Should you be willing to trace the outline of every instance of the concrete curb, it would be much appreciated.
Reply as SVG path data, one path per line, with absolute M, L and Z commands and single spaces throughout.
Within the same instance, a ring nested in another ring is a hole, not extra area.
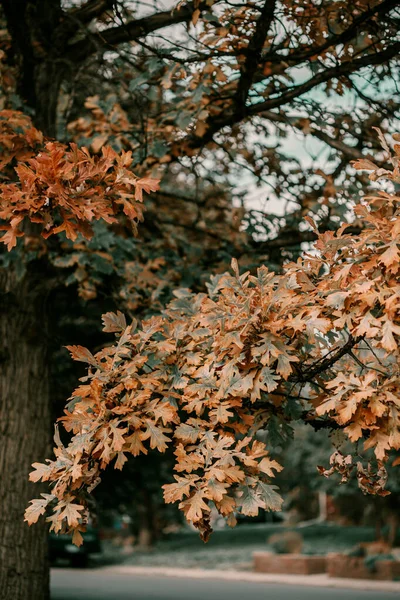
M 369 591 L 380 591 L 400 593 L 400 582 L 386 581 L 375 581 L 360 579 L 329 578 L 326 574 L 308 575 L 296 575 L 264 574 L 241 571 L 194 569 L 183 569 L 163 567 L 149 567 L 118 565 L 120 566 L 103 567 L 103 569 L 111 572 L 132 575 L 146 575 L 148 576 L 157 575 L 169 577 L 201 579 L 215 579 L 243 581 L 258 583 L 269 583 L 300 586 L 353 589 Z

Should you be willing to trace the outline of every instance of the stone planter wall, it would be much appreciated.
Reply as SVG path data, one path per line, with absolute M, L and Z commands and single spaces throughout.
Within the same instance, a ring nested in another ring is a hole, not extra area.
M 363 579 L 382 580 L 391 580 L 400 579 L 400 561 L 390 560 L 377 560 L 373 571 L 367 568 L 364 557 L 353 557 L 341 554 L 328 554 L 327 559 L 327 573 L 331 577 Z
M 255 552 L 253 555 L 253 561 L 254 571 L 259 573 L 305 575 L 321 573 L 326 572 L 326 558 L 323 556 L 319 556 L 295 554 L 276 554 L 269 552 Z

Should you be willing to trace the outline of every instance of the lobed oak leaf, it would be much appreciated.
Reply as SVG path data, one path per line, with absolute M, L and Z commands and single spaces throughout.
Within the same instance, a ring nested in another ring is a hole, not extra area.
M 381 344 L 384 349 L 388 351 L 394 351 L 399 348 L 399 344 L 394 337 L 394 334 L 400 337 L 400 327 L 392 322 L 386 314 L 383 324 L 382 329 L 382 335 Z
M 115 460 L 114 468 L 119 470 L 123 470 L 122 469 L 125 463 L 128 460 L 126 456 L 123 452 L 118 452 L 116 462 Z
M 79 460 L 77 456 L 75 459 L 74 465 L 73 463 L 70 473 L 71 473 L 72 480 L 73 482 L 81 478 L 83 473 L 82 470 L 83 465 L 79 463 Z
M 84 506 L 71 502 L 67 502 L 64 507 L 59 514 L 59 519 L 61 520 L 66 519 L 69 526 L 72 527 L 77 527 L 79 524 L 79 519 L 82 519 L 81 511 L 84 511 Z
M 77 361 L 84 362 L 88 363 L 94 366 L 98 367 L 98 364 L 95 358 L 89 350 L 81 346 L 77 345 L 72 345 L 70 346 L 65 346 L 67 350 L 71 353 L 72 358 Z
M 372 338 L 378 333 L 381 326 L 381 322 L 372 315 L 369 310 L 363 317 L 360 321 L 354 332 L 357 336 L 361 336 L 365 335 L 368 338 Z
M 139 201 L 143 201 L 143 191 L 147 192 L 145 193 L 155 192 L 159 190 L 159 180 L 151 178 L 142 178 L 138 179 L 134 182 L 135 188 L 135 200 Z
M 212 409 L 209 414 L 211 419 L 211 422 L 216 424 L 219 423 L 227 423 L 230 418 L 234 416 L 234 414 L 230 409 L 229 411 L 230 406 L 229 402 L 219 402 L 216 408 Z
M 280 377 L 273 373 L 273 372 L 270 368 L 266 366 L 261 369 L 257 375 L 254 380 L 254 386 L 251 392 L 251 401 L 253 402 L 261 398 L 261 391 L 266 391 L 270 393 L 277 388 Z
M 83 537 L 78 529 L 74 529 L 73 535 L 72 538 L 72 542 L 75 546 L 80 547 L 83 543 L 84 540 Z
M 194 452 L 187 453 L 182 443 L 178 445 L 174 453 L 177 458 L 175 469 L 178 473 L 184 471 L 188 473 L 195 471 L 199 468 L 203 466 L 204 460 L 198 453 Z
M 23 234 L 24 233 L 18 231 L 18 230 L 11 228 L 0 238 L 0 241 L 6 244 L 8 252 L 9 251 L 10 251 L 16 246 L 17 242 L 17 238 L 22 236 Z
M 125 330 L 127 325 L 126 326 L 126 321 L 125 316 L 122 312 L 118 311 L 116 313 L 110 312 L 106 313 L 102 315 L 103 328 L 103 332 L 118 333 Z
M 155 420 L 157 421 L 160 419 L 164 425 L 166 425 L 177 421 L 177 413 L 176 408 L 172 406 L 169 402 L 161 401 L 157 401 L 149 407 L 149 414 L 152 410 Z
M 249 516 L 257 516 L 260 508 L 264 508 L 264 502 L 260 499 L 255 490 L 255 489 L 247 485 L 242 488 L 240 499 L 238 501 L 242 514 Z
M 41 494 L 42 499 L 34 499 L 30 501 L 30 505 L 25 511 L 24 521 L 26 521 L 30 525 L 37 522 L 40 516 L 44 514 L 48 505 L 55 497 L 53 494 Z
M 220 482 L 216 479 L 211 478 L 207 482 L 206 492 L 206 496 L 210 499 L 214 501 L 220 502 L 224 496 L 227 492 L 228 484 Z
M 259 470 L 271 477 L 275 476 L 274 475 L 274 470 L 278 472 L 282 471 L 283 467 L 276 461 L 268 457 L 264 457 L 260 462 L 258 466 Z
M 138 430 L 135 431 L 129 436 L 125 438 L 125 444 L 128 444 L 126 451 L 130 452 L 133 456 L 137 456 L 141 453 L 147 455 L 148 451 L 142 443 L 142 432 Z
M 100 453 L 100 449 L 101 451 L 99 458 L 101 462 L 101 468 L 104 468 L 109 464 L 113 457 L 112 449 L 110 444 L 106 442 L 103 443 L 99 443 L 97 447 L 95 448 L 94 453 L 97 449 Z
M 325 317 L 320 316 L 320 311 L 317 309 L 311 312 L 306 321 L 306 329 L 311 342 L 314 338 L 314 331 L 317 330 L 323 333 L 325 333 L 331 329 L 332 325 L 331 320 Z
M 128 428 L 119 428 L 118 426 L 120 422 L 118 420 L 116 423 L 110 422 L 109 424 L 110 432 L 113 437 L 112 446 L 113 451 L 121 451 L 125 443 L 124 435 L 128 432 Z
M 371 433 L 369 438 L 364 442 L 364 449 L 368 449 L 373 448 L 377 459 L 382 460 L 385 458 L 387 451 L 391 450 L 390 436 L 384 431 L 376 430 Z
M 398 245 L 398 240 L 394 240 L 393 242 L 389 244 L 388 248 L 380 256 L 378 261 L 382 263 L 388 268 L 395 264 L 400 264 L 400 253 Z
M 50 523 L 50 531 L 54 531 L 56 534 L 60 532 L 62 530 L 63 526 L 62 520 L 59 517 L 60 510 L 56 510 L 56 512 L 52 515 L 46 518 L 46 521 Z
M 280 511 L 282 507 L 283 501 L 282 497 L 274 490 L 279 489 L 275 486 L 272 486 L 268 484 L 263 482 L 259 482 L 256 489 L 265 505 L 264 508 L 268 510 L 275 511 Z
M 166 437 L 163 432 L 170 431 L 162 427 L 158 426 L 153 422 L 146 418 L 145 425 L 145 431 L 141 435 L 141 439 L 144 440 L 150 439 L 150 447 L 153 449 L 157 448 L 158 451 L 163 452 L 167 449 L 167 444 L 171 442 L 170 438 Z
M 195 443 L 201 435 L 204 429 L 201 425 L 202 424 L 201 420 L 199 423 L 197 420 L 192 419 L 190 423 L 183 423 L 178 426 L 175 431 L 174 436 L 177 438 L 187 442 Z
M 29 480 L 36 483 L 40 480 L 45 481 L 49 480 L 53 472 L 53 463 L 48 464 L 42 463 L 32 463 L 32 467 L 37 470 L 31 472 L 29 475 Z
M 377 417 L 381 417 L 386 413 L 388 409 L 388 405 L 381 401 L 382 397 L 381 399 L 376 396 L 369 400 L 368 405 L 369 410 L 370 409 L 371 413 Z
M 344 429 L 344 431 L 352 442 L 355 442 L 361 438 L 363 434 L 362 427 L 360 423 L 358 422 L 353 422 Z
M 353 394 L 347 398 L 341 403 L 337 409 L 338 419 L 339 424 L 344 424 L 348 422 L 356 411 L 362 399 Z
M 222 515 L 226 516 L 233 513 L 233 512 L 237 506 L 236 500 L 232 497 L 227 495 L 223 495 L 225 496 L 217 503 L 217 507 L 219 511 Z
M 283 377 L 286 381 L 293 372 L 291 362 L 299 362 L 300 359 L 298 357 L 281 354 L 278 358 L 277 366 L 276 367 L 276 372 Z
M 204 501 L 205 495 L 205 490 L 198 490 L 193 495 L 186 499 L 181 502 L 179 506 L 184 512 L 186 519 L 191 522 L 195 522 L 200 521 L 204 517 L 204 513 L 208 514 L 210 511 L 208 504 Z
M 199 478 L 199 476 L 195 475 L 189 475 L 185 477 L 181 477 L 177 475 L 173 475 L 177 483 L 167 484 L 163 485 L 162 487 L 164 491 L 164 498 L 166 503 L 172 503 L 182 499 L 184 496 L 188 496 L 190 493 L 191 487 L 195 485 Z
M 247 440 L 246 445 L 247 446 L 246 451 L 247 455 L 248 455 L 255 459 L 265 457 L 268 453 L 268 452 L 264 443 L 258 440 L 254 440 L 250 448 Z M 237 447 L 238 451 L 241 447 L 241 445 L 242 444 L 238 443 Z M 246 439 L 249 440 L 249 438 Z
M 237 465 L 226 464 L 220 463 L 219 468 L 224 474 L 224 479 L 231 482 L 238 483 L 244 481 L 245 477 L 245 472 Z

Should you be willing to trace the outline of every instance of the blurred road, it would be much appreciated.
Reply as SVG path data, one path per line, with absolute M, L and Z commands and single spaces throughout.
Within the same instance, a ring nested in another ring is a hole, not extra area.
M 311 587 L 300 587 L 267 583 L 258 583 L 239 581 L 227 581 L 208 579 L 183 579 L 172 577 L 135 575 L 115 572 L 110 569 L 79 570 L 67 569 L 53 569 L 51 573 L 51 600 L 289 600 L 293 599 L 298 600 L 395 600 L 398 596 L 394 593 Z

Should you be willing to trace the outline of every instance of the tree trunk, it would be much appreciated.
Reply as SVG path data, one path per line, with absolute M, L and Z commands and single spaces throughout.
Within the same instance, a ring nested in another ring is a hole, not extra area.
M 19 281 L 13 268 L 0 273 L 0 441 L 0 599 L 5 600 L 47 600 L 49 596 L 49 581 L 47 528 L 44 521 L 30 528 L 23 520 L 24 511 L 30 499 L 39 495 L 40 488 L 27 480 L 33 462 L 42 461 L 49 456 L 52 417 L 49 393 L 49 374 L 46 293 L 38 270 L 31 262 L 30 271 Z
M 71 28 L 71 23 L 61 23 L 63 15 L 60 0 L 3 0 L 2 4 L 7 23 L 8 30 L 11 35 L 11 50 L 9 54 L 18 68 L 17 92 L 30 108 L 34 110 L 34 124 L 48 137 L 57 137 L 57 109 L 60 90 L 63 79 L 68 72 L 72 78 L 73 72 L 73 66 L 66 61 L 64 55 L 68 40 L 74 32 Z
M 142 551 L 150 550 L 154 544 L 153 510 L 153 503 L 151 495 L 147 489 L 143 487 L 141 494 L 143 501 L 138 503 L 136 507 L 139 518 L 138 545 Z
M 390 513 L 387 520 L 388 522 L 388 532 L 387 539 L 388 543 L 391 548 L 394 547 L 396 541 L 398 525 L 399 523 L 399 517 L 397 513 L 391 512 Z

